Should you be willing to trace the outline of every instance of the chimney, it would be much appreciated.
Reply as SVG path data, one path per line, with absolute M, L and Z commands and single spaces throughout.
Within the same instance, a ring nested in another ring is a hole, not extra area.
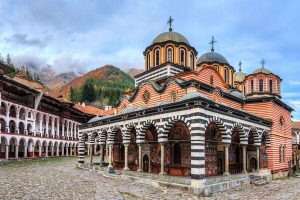
M 85 107 L 85 102 L 82 102 L 82 106 Z

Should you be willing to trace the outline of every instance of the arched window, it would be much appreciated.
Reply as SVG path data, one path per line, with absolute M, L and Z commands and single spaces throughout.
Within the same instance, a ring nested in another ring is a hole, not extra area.
M 213 87 L 214 83 L 214 80 L 212 74 L 210 77 L 210 83 Z
M 260 79 L 259 82 L 259 92 L 263 92 L 263 79 Z
M 280 128 L 283 129 L 284 127 L 284 121 L 283 117 L 280 117 L 279 124 Z
M 279 149 L 279 162 L 282 163 L 282 146 L 280 144 Z
M 172 47 L 168 47 L 167 50 L 167 62 L 173 62 L 173 48 Z
M 158 66 L 160 63 L 160 50 L 157 48 L 155 51 L 155 66 Z
M 185 49 L 180 49 L 180 65 L 184 65 L 185 67 L 185 58 L 186 60 L 185 56 L 186 54 Z
M 224 77 L 225 83 L 228 83 L 228 69 L 226 67 L 224 70 Z
M 246 85 L 243 85 L 243 93 L 246 94 Z
M 269 92 L 272 93 L 273 93 L 273 81 L 271 80 L 269 80 Z
M 219 71 L 219 67 L 216 65 L 214 65 L 214 69 L 217 71 Z
M 148 52 L 147 57 L 147 68 L 150 69 L 150 52 Z
M 173 90 L 170 95 L 171 102 L 175 102 L 177 97 L 176 92 L 177 91 Z
M 190 54 L 190 67 L 193 68 L 194 66 L 194 56 L 192 52 Z
M 181 164 L 181 148 L 180 143 L 175 143 L 173 146 L 173 164 Z
M 254 82 L 255 81 L 251 80 L 251 92 L 255 91 L 254 90 Z

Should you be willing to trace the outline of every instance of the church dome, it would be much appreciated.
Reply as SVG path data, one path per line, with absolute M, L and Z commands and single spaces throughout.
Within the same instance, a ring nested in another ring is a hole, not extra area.
M 169 32 L 165 32 L 160 34 L 153 40 L 152 44 L 158 43 L 162 43 L 168 41 L 173 41 L 179 43 L 184 43 L 190 45 L 189 41 L 186 38 L 186 37 L 179 33 L 171 31 L 167 31 Z
M 271 74 L 272 72 L 270 70 L 266 69 L 263 67 L 262 67 L 258 69 L 253 72 L 252 74 L 264 73 L 265 74 Z
M 226 58 L 220 54 L 213 51 L 209 52 L 208 52 L 200 56 L 197 61 L 197 66 L 198 64 L 207 63 L 211 63 L 216 62 L 222 64 L 226 64 L 230 65 L 229 64 Z
M 234 76 L 235 79 L 234 80 L 238 82 L 243 82 L 244 81 L 246 76 L 247 76 L 247 74 L 241 71 L 239 71 L 235 73 Z

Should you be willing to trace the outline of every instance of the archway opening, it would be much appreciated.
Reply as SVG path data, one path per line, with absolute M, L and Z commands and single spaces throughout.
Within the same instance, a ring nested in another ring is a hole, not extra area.
M 19 134 L 24 134 L 25 132 L 25 127 L 23 122 L 19 122 Z
M 237 127 L 233 129 L 233 130 L 231 138 L 231 143 L 229 147 L 229 170 L 230 174 L 234 174 L 241 173 L 243 169 L 243 155 L 242 148 L 240 142 L 239 130 Z
M 24 138 L 21 138 L 19 142 L 19 146 L 18 157 L 20 158 L 25 157 L 25 151 L 26 151 L 28 150 L 24 148 L 28 148 L 26 146 L 26 142 Z
M 16 133 L 16 126 L 15 121 L 11 120 L 9 122 L 9 127 L 10 133 Z
M 145 142 L 143 145 L 142 152 L 143 158 L 145 154 L 146 155 L 147 155 L 149 159 L 149 162 L 148 172 L 157 173 L 161 172 L 160 171 L 160 160 L 161 151 L 160 153 L 161 148 L 159 142 L 158 144 L 158 139 L 156 127 L 152 124 L 150 124 L 146 131 L 145 136 Z M 145 167 L 143 162 L 143 164 L 143 170 Z
M 115 134 L 114 138 L 113 153 L 113 166 L 117 169 L 123 169 L 125 165 L 124 159 L 125 161 L 125 151 L 123 143 L 122 133 L 120 129 L 118 129 Z
M 166 146 L 165 163 L 166 161 L 166 172 L 169 174 L 179 176 L 190 176 L 191 168 L 191 140 L 189 130 L 187 126 L 184 122 L 180 121 L 179 121 L 175 123 L 174 124 L 170 130 L 168 138 L 168 142 Z
M 256 157 L 256 149 L 254 137 L 254 132 L 251 130 L 249 133 L 248 137 L 247 154 L 248 162 L 249 164 L 247 168 L 248 171 L 251 172 L 257 169 L 257 167 L 256 162 L 257 164 Z
M 0 158 L 5 159 L 6 151 L 7 140 L 5 136 L 4 138 L 2 135 L 1 139 L 0 148 Z
M 16 150 L 17 142 L 16 137 L 15 139 L 14 137 L 10 139 L 9 146 L 9 158 L 16 158 Z
M 222 142 L 222 136 L 220 131 L 218 127 L 215 123 L 210 123 L 206 129 L 205 134 L 205 175 L 208 176 L 213 176 L 222 175 L 224 172 L 224 165 L 225 159 L 224 148 Z

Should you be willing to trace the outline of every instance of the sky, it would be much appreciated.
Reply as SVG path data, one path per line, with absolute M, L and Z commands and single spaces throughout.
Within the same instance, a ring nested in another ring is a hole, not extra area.
M 215 46 L 215 51 L 225 56 L 231 65 L 238 69 L 238 63 L 241 59 L 243 71 L 249 73 L 260 67 L 260 62 L 263 58 L 266 62 L 265 67 L 282 78 L 282 100 L 295 109 L 293 113 L 294 119 L 300 120 L 300 36 L 300 11 L 300 2 L 291 0 L 284 1 L 238 0 L 195 0 L 183 1 L 179 0 L 149 1 L 129 1 L 74 0 L 70 1 L 50 0 L 19 0 L 9 1 L 1 0 L 0 7 L 0 53 L 4 58 L 9 53 L 16 64 L 28 66 L 36 71 L 59 73 L 73 71 L 82 74 L 101 66 L 108 64 L 114 65 L 126 71 L 130 68 L 144 68 L 144 61 L 143 52 L 157 35 L 168 30 L 166 22 L 171 15 L 174 19 L 173 30 L 184 35 L 198 52 L 198 56 L 210 50 L 209 42 L 212 36 L 218 41 Z

